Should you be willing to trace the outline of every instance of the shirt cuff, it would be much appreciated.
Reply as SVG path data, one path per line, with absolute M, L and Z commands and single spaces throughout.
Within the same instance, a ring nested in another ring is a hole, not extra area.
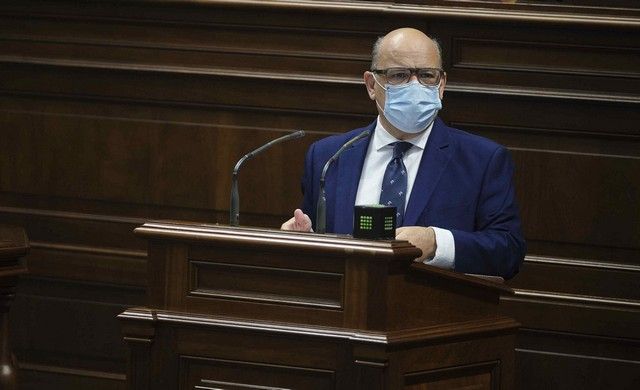
M 425 259 L 423 263 L 441 268 L 453 270 L 455 263 L 455 244 L 452 232 L 448 230 L 435 227 L 432 227 L 435 233 L 435 238 L 437 247 L 433 259 Z

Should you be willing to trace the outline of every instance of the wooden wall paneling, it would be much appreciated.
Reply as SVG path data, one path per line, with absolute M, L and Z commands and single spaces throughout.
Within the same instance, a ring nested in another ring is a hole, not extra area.
M 622 31 L 615 37 L 610 37 L 608 42 L 596 42 L 579 45 L 576 39 L 567 39 L 565 30 L 557 30 L 551 34 L 548 43 L 539 39 L 524 41 L 527 34 L 518 29 L 519 33 L 507 38 L 495 38 L 491 35 L 482 39 L 473 38 L 470 31 L 463 35 L 453 38 L 453 54 L 450 73 L 455 80 L 471 82 L 477 84 L 499 84 L 503 86 L 515 85 L 524 87 L 581 90 L 592 93 L 614 92 L 618 93 L 637 94 L 639 55 L 639 50 L 631 45 L 626 47 L 630 42 L 623 39 L 626 34 Z
M 125 349 L 115 316 L 131 305 L 142 305 L 145 300 L 144 290 L 129 287 L 31 277 L 22 282 L 17 293 L 16 303 L 18 308 L 12 318 L 12 328 L 15 333 L 15 350 L 20 362 L 21 374 L 21 388 L 30 389 L 42 388 L 48 380 L 52 384 L 50 388 L 83 388 L 87 386 L 109 389 L 122 389 L 124 383 Z
M 121 389 L 124 382 L 124 347 L 115 316 L 131 305 L 139 305 L 145 303 L 146 267 L 145 245 L 133 238 L 130 232 L 139 222 L 133 218 L 101 217 L 69 212 L 44 212 L 25 208 L 2 207 L 0 214 L 3 220 L 23 226 L 34 235 L 33 248 L 29 256 L 30 276 L 21 282 L 17 292 L 17 307 L 12 317 L 15 351 L 20 360 L 20 384 L 23 389 L 48 388 L 80 388 Z
M 518 380 L 521 389 L 558 388 L 587 388 L 600 389 L 609 387 L 620 389 L 633 389 L 640 384 L 638 373 L 638 357 L 640 353 L 638 340 L 607 337 L 597 337 L 548 331 L 522 330 L 519 336 L 519 346 L 517 350 Z M 546 373 L 542 376 L 535 376 L 528 374 L 532 371 Z
M 224 104 L 228 107 L 233 103 L 251 106 L 252 103 L 246 101 L 246 97 L 251 96 L 264 96 L 271 93 L 274 97 L 288 96 L 285 91 L 291 90 L 291 86 L 284 80 L 284 86 L 281 78 L 293 80 L 300 79 L 300 76 L 291 75 L 292 72 L 296 71 L 295 66 L 289 70 L 285 69 L 280 69 L 281 76 L 277 76 L 270 74 L 265 74 L 264 66 L 259 72 L 252 73 L 251 68 L 257 69 L 258 65 L 249 65 L 249 70 L 245 72 L 243 77 L 248 76 L 249 78 L 243 87 L 241 80 L 230 79 L 227 85 L 218 85 L 214 82 L 200 81 L 195 82 L 199 88 L 191 88 L 186 85 L 183 80 L 177 81 L 178 88 L 169 87 L 169 89 L 184 96 L 166 96 L 167 85 L 163 85 L 153 88 L 153 83 L 148 80 L 137 81 L 140 77 L 139 72 L 145 73 L 151 70 L 153 74 L 159 72 L 158 76 L 162 80 L 166 80 L 166 73 L 168 72 L 177 76 L 186 72 L 187 74 L 196 73 L 213 75 L 214 74 L 225 74 L 225 70 L 210 68 L 222 65 L 218 64 L 205 62 L 209 68 L 202 68 L 202 62 L 197 64 L 190 63 L 188 67 L 183 66 L 178 68 L 171 62 L 173 57 L 177 57 L 184 61 L 189 56 L 184 54 L 188 51 L 192 51 L 199 61 L 206 61 L 202 54 L 203 51 L 214 51 L 214 57 L 219 59 L 220 50 L 232 52 L 237 52 L 242 51 L 243 55 L 250 55 L 262 64 L 264 64 L 264 57 L 274 58 L 283 57 L 288 58 L 301 56 L 306 58 L 310 58 L 322 56 L 322 58 L 332 57 L 337 59 L 343 72 L 349 70 L 348 59 L 342 54 L 333 54 L 325 52 L 320 53 L 313 51 L 314 45 L 309 43 L 308 34 L 303 35 L 305 36 L 304 44 L 309 46 L 305 52 L 293 51 L 296 47 L 291 45 L 292 39 L 287 40 L 289 46 L 284 47 L 282 37 L 290 37 L 293 31 L 280 31 L 272 29 L 268 32 L 263 28 L 259 28 L 261 37 L 263 36 L 266 42 L 268 42 L 272 48 L 266 49 L 261 46 L 261 42 L 254 43 L 254 49 L 245 45 L 239 50 L 237 46 L 248 42 L 248 36 L 256 36 L 256 29 L 251 27 L 242 29 L 238 27 L 225 28 L 218 26 L 205 26 L 207 27 L 197 26 L 196 31 L 192 32 L 183 25 L 177 30 L 181 32 L 177 37 L 164 29 L 168 26 L 171 31 L 176 30 L 176 26 L 165 23 L 156 23 L 155 27 L 163 29 L 162 34 L 155 35 L 151 35 L 156 42 L 149 42 L 150 35 L 145 33 L 143 28 L 149 26 L 138 26 L 130 21 L 123 23 L 126 28 L 121 37 L 126 37 L 125 42 L 119 42 L 123 40 L 120 38 L 118 42 L 100 40 L 91 37 L 91 33 L 98 36 L 103 35 L 115 26 L 103 22 L 98 24 L 98 27 L 90 26 L 88 22 L 79 22 L 73 19 L 69 22 L 69 26 L 61 25 L 57 19 L 55 23 L 45 18 L 44 22 L 38 19 L 35 25 L 35 33 L 32 28 L 31 35 L 16 37 L 15 34 L 9 34 L 8 41 L 20 41 L 16 47 L 10 46 L 16 50 L 13 54 L 20 56 L 29 55 L 27 49 L 24 48 L 34 44 L 53 45 L 58 41 L 67 43 L 74 48 L 69 54 L 74 55 L 73 59 L 64 58 L 68 52 L 54 48 L 48 52 L 55 52 L 55 58 L 41 58 L 36 61 L 44 66 L 53 65 L 51 78 L 46 81 L 42 80 L 34 80 L 36 87 L 21 86 L 16 88 L 23 90 L 39 89 L 43 85 L 55 85 L 56 81 L 50 79 L 60 80 L 69 80 L 71 76 L 78 81 L 71 84 L 65 81 L 60 85 L 65 85 L 72 86 L 73 89 L 63 93 L 60 87 L 55 87 L 55 93 L 76 94 L 81 91 L 85 98 L 95 96 L 108 94 L 117 99 L 125 98 L 129 100 L 143 97 L 148 100 L 150 98 L 157 100 L 169 100 L 182 103 L 188 101 L 191 103 L 203 100 L 195 96 L 201 90 L 200 86 L 205 85 L 210 85 L 209 91 L 213 92 L 215 95 L 224 99 Z M 194 206 L 195 204 L 202 205 L 210 202 L 209 199 L 202 198 L 211 195 L 201 191 L 197 192 L 191 191 L 189 187 L 184 185 L 172 185 L 165 186 L 156 193 L 156 197 L 166 197 L 172 191 L 181 191 L 178 195 L 177 203 L 184 205 Z M 95 72 L 102 72 L 106 71 L 110 72 L 115 69 L 127 69 L 135 73 L 128 76 L 128 81 L 114 80 L 91 87 L 92 81 L 104 79 L 105 75 L 98 76 L 98 74 L 88 75 L 86 80 L 79 80 L 78 78 L 83 71 L 92 69 L 101 69 Z M 144 51 L 149 49 L 152 46 L 157 52 L 161 49 L 161 53 L 171 52 L 169 53 L 179 52 L 180 56 L 175 56 L 167 55 L 163 57 L 162 67 L 158 69 L 157 57 L 153 68 L 140 68 L 140 58 L 146 58 Z M 126 193 L 125 196 L 130 196 L 132 187 L 144 188 L 146 181 L 141 179 L 150 173 L 142 171 L 139 178 L 133 177 L 128 173 L 117 175 L 121 178 L 126 178 L 130 181 L 117 183 L 117 187 L 109 187 L 109 191 L 119 188 Z M 86 47 L 77 47 L 79 43 L 78 38 L 70 37 L 73 32 L 84 27 L 88 29 L 89 33 L 89 37 L 82 37 L 89 47 L 92 45 L 99 48 L 93 51 L 101 54 L 110 53 L 106 56 L 113 55 L 117 56 L 106 59 L 102 57 L 102 61 L 96 61 L 96 58 L 91 57 L 92 51 L 81 50 Z M 227 157 L 227 155 L 216 156 L 228 162 L 226 169 L 223 167 L 217 170 L 209 177 L 199 177 L 202 181 L 198 183 L 193 183 L 199 188 L 205 188 L 209 187 L 211 183 L 216 182 L 215 178 L 224 177 L 223 172 L 230 172 L 232 165 L 231 159 L 237 159 L 237 157 Z M 113 50 L 108 51 L 103 50 L 105 45 L 116 46 L 116 49 L 124 46 L 131 49 L 135 54 L 128 58 L 129 63 L 123 63 L 123 58 Z M 109 161 L 119 162 L 123 168 L 134 165 L 140 167 L 149 166 L 149 163 L 145 164 L 144 154 L 136 153 L 127 154 L 133 158 L 142 159 L 143 164 L 137 164 L 133 161 L 129 162 L 119 160 L 117 156 L 106 160 Z M 227 205 L 228 191 L 228 184 L 224 185 L 216 186 L 216 192 L 221 194 L 216 206 L 216 208 L 226 209 Z M 186 162 L 181 161 L 186 157 L 203 158 L 214 154 L 209 151 L 205 151 L 201 153 L 196 152 L 187 156 L 176 156 L 182 164 L 191 165 Z M 272 174 L 278 170 L 273 169 L 259 175 L 249 176 L 252 177 L 258 177 L 267 178 L 271 184 L 279 179 Z M 109 87 L 116 85 L 121 85 L 126 86 L 124 92 L 115 91 L 111 93 L 104 89 L 105 85 Z M 284 191 L 280 194 L 276 194 L 272 199 L 267 199 L 272 203 L 284 198 L 283 193 L 297 194 L 297 191 Z M 322 105 L 317 102 L 309 101 L 303 101 L 302 109 L 306 109 L 313 106 L 318 107 Z M 172 162 L 176 169 L 177 177 L 186 177 L 182 174 L 187 170 L 183 167 Z M 230 69 L 226 71 L 228 75 L 239 75 L 237 67 L 232 64 L 227 64 Z M 157 38 L 166 38 L 171 36 L 172 42 L 169 43 L 165 42 L 158 48 Z M 215 47 L 208 47 L 202 41 L 204 37 L 208 37 L 213 40 Z M 186 42 L 197 37 L 199 40 L 197 47 L 185 45 Z M 201 145 L 213 145 L 209 142 L 195 137 L 191 140 Z M 237 48 L 224 48 L 220 49 L 219 45 L 221 40 L 227 44 L 235 45 Z M 235 156 L 241 156 L 243 151 L 253 149 L 244 145 L 240 148 L 241 152 L 235 153 Z M 230 97 L 230 93 L 238 96 L 242 95 L 241 101 L 234 102 Z M 80 62 L 75 55 L 78 51 L 82 51 L 84 59 Z M 323 90 L 320 94 L 322 102 L 326 103 L 326 94 Z M 350 56 L 351 60 L 361 61 L 363 56 Z M 27 80 L 33 79 L 32 77 L 12 77 L 12 79 Z M 289 210 L 291 204 L 297 204 L 299 201 L 288 201 L 286 209 Z M 251 140 L 253 137 L 248 137 L 244 134 L 240 134 L 240 138 L 244 140 Z M 201 167 L 203 160 L 199 161 L 194 161 L 193 165 Z M 129 129 L 124 128 L 119 131 L 127 134 L 131 133 Z M 160 94 L 155 97 L 148 96 L 152 94 L 154 89 Z M 53 37 L 46 33 L 52 30 L 57 33 Z M 290 177 L 299 177 L 299 172 L 295 171 Z M 307 64 L 303 64 L 304 72 L 309 72 Z M 87 167 L 86 172 L 91 172 L 95 170 L 93 167 Z M 241 65 L 251 63 L 246 61 L 236 61 Z M 70 72 L 69 76 L 64 76 L 64 68 Z M 231 150 L 224 147 L 215 148 L 222 151 Z M 166 176 L 166 171 L 162 170 L 157 173 Z M 134 137 L 129 142 L 140 143 Z M 194 148 L 185 147 L 180 150 L 194 150 Z M 143 199 L 143 203 L 153 202 L 153 200 Z M 323 62 L 323 69 L 327 72 L 326 62 Z M 364 88 L 358 87 L 360 94 L 363 94 Z M 106 179 L 98 177 L 97 180 L 102 183 Z M 89 194 L 88 197 L 100 197 L 100 195 Z M 89 127 L 96 128 L 88 123 L 82 127 Z M 134 91 L 144 91 L 142 96 Z M 142 195 L 137 191 L 140 197 L 137 199 L 140 203 Z M 188 91 L 189 96 L 184 95 L 184 92 L 177 91 Z M 335 40 L 337 34 L 332 34 L 332 39 Z M 132 61 L 137 62 L 135 65 L 128 65 Z M 116 200 L 122 200 L 122 197 L 117 195 Z M 169 176 L 169 182 L 176 177 Z M 38 95 L 46 91 L 39 90 Z M 140 136 L 145 136 L 144 132 L 140 132 Z M 342 48 L 341 44 L 333 47 Z M 37 53 L 42 56 L 42 49 Z M 138 83 L 139 87 L 135 87 L 134 83 Z M 221 93 L 217 91 L 225 91 L 228 93 Z M 248 92 L 256 89 L 255 93 Z M 10 88 L 8 82 L 4 84 Z M 70 120 L 77 122 L 76 118 Z M 266 89 L 259 92 L 260 88 Z M 111 131 L 105 128 L 103 131 Z M 298 150 L 298 156 L 302 155 Z M 81 160 L 84 156 L 78 156 Z M 75 168 L 79 164 L 73 164 Z M 159 144 L 160 148 L 165 145 Z M 204 28 L 208 33 L 202 31 Z M 114 127 L 108 126 L 110 130 Z M 222 139 L 224 145 L 226 140 Z M 300 166 L 300 164 L 295 164 L 294 166 Z M 207 170 L 204 172 L 211 172 L 211 170 Z M 287 106 L 292 106 L 288 102 Z M 135 125 L 139 128 L 139 123 Z M 172 144 L 172 140 L 167 141 Z M 166 153 L 164 149 L 161 153 Z M 301 161 L 300 156 L 297 161 Z M 279 185 L 274 187 L 284 187 Z M 253 204 L 257 202 L 247 202 Z M 133 95 L 127 95 L 133 92 Z M 87 151 L 88 154 L 93 151 Z M 104 172 L 106 169 L 100 169 Z M 57 31 L 56 27 L 61 30 Z M 98 30 L 97 34 L 94 30 Z M 7 62 L 11 62 L 10 58 Z M 97 139 L 101 139 L 99 135 Z M 157 157 L 154 161 L 158 161 Z M 279 63 L 278 66 L 283 66 Z M 77 189 L 70 189 L 73 191 Z M 69 126 L 64 127 L 69 128 Z M 253 131 L 253 129 L 248 130 Z
M 240 174 L 241 212 L 250 214 L 252 205 L 263 204 L 254 198 L 268 196 L 273 208 L 267 212 L 279 215 L 288 214 L 292 206 L 300 203 L 299 179 L 304 151 L 313 140 L 323 137 L 322 131 L 345 131 L 348 127 L 343 122 L 349 122 L 356 126 L 370 119 L 359 120 L 345 115 L 332 117 L 329 113 L 291 112 L 277 111 L 263 114 L 256 110 L 227 109 L 211 111 L 206 107 L 171 107 L 170 111 L 162 107 L 143 105 L 126 108 L 126 103 L 70 102 L 65 110 L 59 110 L 63 104 L 39 99 L 24 99 L 20 100 L 28 111 L 11 110 L 3 115 L 7 126 L 17 127 L 36 117 L 49 124 L 46 130 L 21 131 L 9 134 L 8 142 L 0 144 L 7 156 L 16 156 L 1 167 L 3 174 L 0 183 L 8 191 L 2 194 L 12 205 L 29 206 L 29 202 L 20 200 L 15 191 L 30 197 L 49 195 L 40 201 L 52 207 L 74 208 L 63 198 L 75 197 L 79 207 L 90 213 L 114 213 L 141 216 L 167 217 L 218 222 L 228 222 L 229 177 L 234 164 L 243 154 L 263 143 L 282 134 L 281 126 L 287 131 L 303 127 L 309 132 L 306 138 L 277 147 L 247 163 Z M 25 148 L 33 151 L 25 151 L 25 155 L 49 156 L 54 165 L 49 167 L 29 165 L 29 160 L 14 154 Z M 86 152 L 90 160 L 81 164 L 81 157 L 67 152 L 90 141 L 94 143 L 93 153 Z M 256 180 L 268 190 L 260 194 L 250 191 Z M 34 112 L 39 102 L 46 102 L 47 114 Z M 276 176 L 284 168 L 289 169 L 288 178 Z M 108 116 L 99 112 L 101 104 L 114 116 Z M 278 216 L 270 226 L 278 226 L 283 217 Z M 74 114 L 66 112 L 74 106 L 82 113 Z M 79 175 L 87 176 L 86 184 L 76 180 Z M 122 155 L 133 164 L 125 164 L 118 160 Z M 86 163 L 95 164 L 97 175 Z M 266 186 L 273 182 L 279 182 L 279 186 Z M 204 209 L 210 216 L 195 211 Z M 164 119 L 170 112 L 174 119 Z M 146 140 L 140 144 L 135 143 L 146 136 Z M 203 173 L 193 178 L 192 172 Z
M 289 75 L 269 76 L 237 71 L 224 74 L 209 71 L 197 72 L 171 72 L 143 69 L 112 65 L 108 68 L 99 68 L 86 64 L 78 66 L 60 63 L 43 65 L 27 61 L 10 59 L 3 62 L 3 87 L 6 92 L 12 92 L 71 95 L 92 97 L 97 95 L 107 98 L 161 101 L 204 103 L 245 107 L 264 107 L 269 109 L 320 110 L 342 113 L 366 112 L 370 109 L 367 99 L 360 99 L 363 94 L 360 80 L 350 80 L 343 82 L 325 79 L 312 79 Z M 301 99 L 285 92 L 301 88 L 305 91 Z M 341 90 L 349 95 L 336 94 L 337 90 Z M 269 103 L 265 102 L 263 96 L 270 96 Z M 354 102 L 345 106 L 344 100 Z M 353 88 L 343 88 L 347 84 Z M 111 82 L 105 83 L 104 77 Z M 6 77 L 10 73 L 12 77 Z
M 542 258 L 530 258 L 526 265 L 526 270 L 518 278 L 518 284 L 525 286 L 530 290 L 543 291 L 554 291 L 559 293 L 579 295 L 589 295 L 631 301 L 640 301 L 640 293 L 637 289 L 637 279 L 640 266 L 618 264 L 611 262 L 604 263 L 588 262 L 581 263 L 571 262 L 562 262 L 556 259 Z M 556 283 L 560 279 L 564 283 Z M 548 277 L 553 274 L 553 278 Z
M 503 22 L 498 26 L 494 23 L 471 22 L 453 29 L 449 26 L 433 26 L 440 30 L 449 52 L 448 71 L 452 80 L 458 83 L 477 85 L 491 85 L 501 89 L 508 88 L 529 88 L 542 92 L 557 93 L 561 91 L 574 92 L 580 91 L 586 95 L 618 97 L 622 100 L 628 95 L 638 97 L 638 53 L 637 26 L 621 27 L 613 29 L 608 26 L 592 26 L 580 28 L 560 22 L 547 24 L 542 29 L 540 24 L 529 22 Z
M 540 184 L 534 192 L 530 187 L 525 196 L 531 197 L 522 209 L 531 226 L 538 227 L 526 229 L 532 240 L 576 242 L 584 243 L 588 246 L 611 246 L 638 249 L 640 231 L 636 216 L 640 214 L 640 209 L 635 201 L 640 194 L 640 181 L 635 174 L 640 168 L 640 159 L 627 157 L 578 155 L 569 153 L 539 152 L 523 152 L 514 154 L 521 166 L 530 166 L 532 162 L 545 162 L 539 165 L 538 171 L 522 171 L 522 181 L 532 183 L 545 181 L 544 185 Z M 590 193 L 578 192 L 575 188 L 590 188 Z M 531 206 L 535 198 L 543 206 Z
M 130 233 L 134 227 L 139 225 L 135 219 L 117 218 L 110 220 L 92 220 L 90 215 L 75 213 L 54 212 L 34 214 L 34 210 L 15 208 L 0 208 L 0 216 L 6 221 L 23 226 L 33 235 L 32 250 L 29 256 L 30 276 L 53 277 L 142 287 L 146 286 L 146 246 L 142 240 L 135 239 Z
M 240 174 L 241 223 L 276 228 L 300 201 L 299 180 L 305 147 L 323 136 L 368 124 L 376 111 L 361 82 L 362 71 L 368 67 L 370 46 L 376 37 L 393 28 L 410 24 L 441 38 L 449 80 L 442 116 L 452 125 L 490 137 L 509 147 L 516 163 L 516 184 L 530 253 L 520 275 L 511 282 L 517 296 L 502 303 L 505 313 L 515 315 L 524 325 L 518 355 L 526 376 L 518 377 L 520 387 L 580 388 L 634 384 L 636 359 L 619 351 L 637 342 L 637 295 L 640 225 L 638 164 L 640 141 L 638 129 L 640 10 L 628 0 L 604 3 L 586 0 L 513 4 L 445 0 L 427 3 L 407 0 L 400 2 L 193 1 L 173 2 L 144 1 L 94 2 L 79 6 L 74 2 L 10 2 L 0 8 L 0 219 L 25 226 L 35 245 L 29 258 L 35 273 L 20 292 L 17 309 L 21 318 L 46 324 L 60 309 L 91 320 L 55 319 L 62 341 L 80 334 L 87 351 L 47 341 L 42 329 L 31 326 L 17 331 L 31 389 L 46 383 L 63 388 L 118 388 L 124 372 L 122 345 L 106 327 L 117 308 L 140 303 L 144 294 L 144 245 L 131 236 L 132 227 L 151 217 L 227 223 L 230 170 L 241 155 L 270 139 L 300 128 L 310 133 L 304 139 L 276 147 L 246 164 Z M 86 330 L 94 325 L 107 334 L 109 353 L 100 350 Z M 577 377 L 598 377 L 592 381 L 557 376 L 561 369 L 573 363 Z M 51 363 L 54 352 L 66 356 L 60 366 Z M 109 297 L 78 300 L 97 291 Z M 555 379 L 523 383 L 530 377 Z M 31 337 L 44 340 L 41 348 L 32 343 Z M 553 355 L 554 365 L 544 362 Z
M 58 116 L 53 118 L 42 117 L 51 124 L 44 130 L 15 132 L 9 135 L 10 139 L 0 147 L 8 156 L 25 149 L 21 155 L 3 165 L 3 188 L 12 192 L 112 202 L 223 210 L 228 210 L 231 172 L 236 161 L 244 154 L 264 143 L 281 135 L 282 131 L 272 127 L 215 125 L 194 123 L 175 123 L 169 128 L 152 121 L 70 116 Z M 300 199 L 299 180 L 305 148 L 311 143 L 324 135 L 312 131 L 305 139 L 278 146 L 244 165 L 240 176 L 241 212 L 253 212 L 260 211 L 279 215 L 286 214 Z M 17 125 L 24 119 L 34 117 L 29 113 L 8 114 L 10 121 Z M 30 164 L 30 155 L 48 164 L 35 166 Z M 272 209 L 264 210 L 262 201 L 265 197 Z M 242 115 L 231 113 L 230 118 Z M 262 187 L 265 191 L 251 191 Z
M 61 23 L 60 19 L 51 17 L 31 18 L 28 30 L 19 30 L 28 20 L 12 17 L 2 19 L 2 36 L 6 50 L 4 55 L 53 60 L 74 63 L 81 61 L 94 64 L 108 63 L 152 68 L 195 69 L 212 69 L 263 73 L 320 75 L 338 77 L 346 75 L 358 76 L 369 60 L 369 44 L 372 34 L 352 31 L 329 31 L 305 27 L 285 29 L 267 26 L 237 25 L 212 21 L 206 23 L 175 23 L 159 20 L 96 20 L 92 21 L 71 19 Z M 79 37 L 77 31 L 84 31 Z M 149 34 L 150 28 L 155 34 Z

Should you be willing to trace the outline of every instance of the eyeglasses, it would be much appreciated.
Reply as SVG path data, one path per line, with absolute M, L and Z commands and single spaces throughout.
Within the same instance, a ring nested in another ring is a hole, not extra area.
M 439 84 L 440 81 L 444 72 L 442 69 L 436 68 L 390 68 L 386 69 L 375 69 L 371 71 L 374 73 L 384 75 L 388 83 L 392 85 L 398 85 L 408 83 L 412 76 L 415 75 L 420 83 L 427 86 L 433 86 Z

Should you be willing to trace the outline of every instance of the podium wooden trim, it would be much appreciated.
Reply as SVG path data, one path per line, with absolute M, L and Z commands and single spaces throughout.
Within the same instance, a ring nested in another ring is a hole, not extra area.
M 149 241 L 148 276 L 148 307 L 130 308 L 120 315 L 124 337 L 130 347 L 128 385 L 130 389 L 241 389 L 256 388 L 399 389 L 512 388 L 515 333 L 519 323 L 498 313 L 499 296 L 513 292 L 501 283 L 412 262 L 421 252 L 406 241 L 378 241 L 354 239 L 348 236 L 290 232 L 276 230 L 160 221 L 146 223 L 134 232 Z

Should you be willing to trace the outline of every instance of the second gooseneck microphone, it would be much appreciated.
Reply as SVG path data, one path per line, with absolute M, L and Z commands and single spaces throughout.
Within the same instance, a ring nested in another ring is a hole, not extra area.
M 359 140 L 370 135 L 370 131 L 368 130 L 361 133 L 348 141 L 328 160 L 324 166 L 320 179 L 319 194 L 316 211 L 316 233 L 326 233 L 326 204 L 325 181 L 326 174 L 330 166 L 346 149 Z
M 238 177 L 239 169 L 245 161 L 253 157 L 263 151 L 278 143 L 293 139 L 302 138 L 305 134 L 304 130 L 299 130 L 271 141 L 243 156 L 236 164 L 233 170 L 232 177 L 232 182 L 230 208 L 230 220 L 229 224 L 232 226 L 239 226 L 239 202 Z

